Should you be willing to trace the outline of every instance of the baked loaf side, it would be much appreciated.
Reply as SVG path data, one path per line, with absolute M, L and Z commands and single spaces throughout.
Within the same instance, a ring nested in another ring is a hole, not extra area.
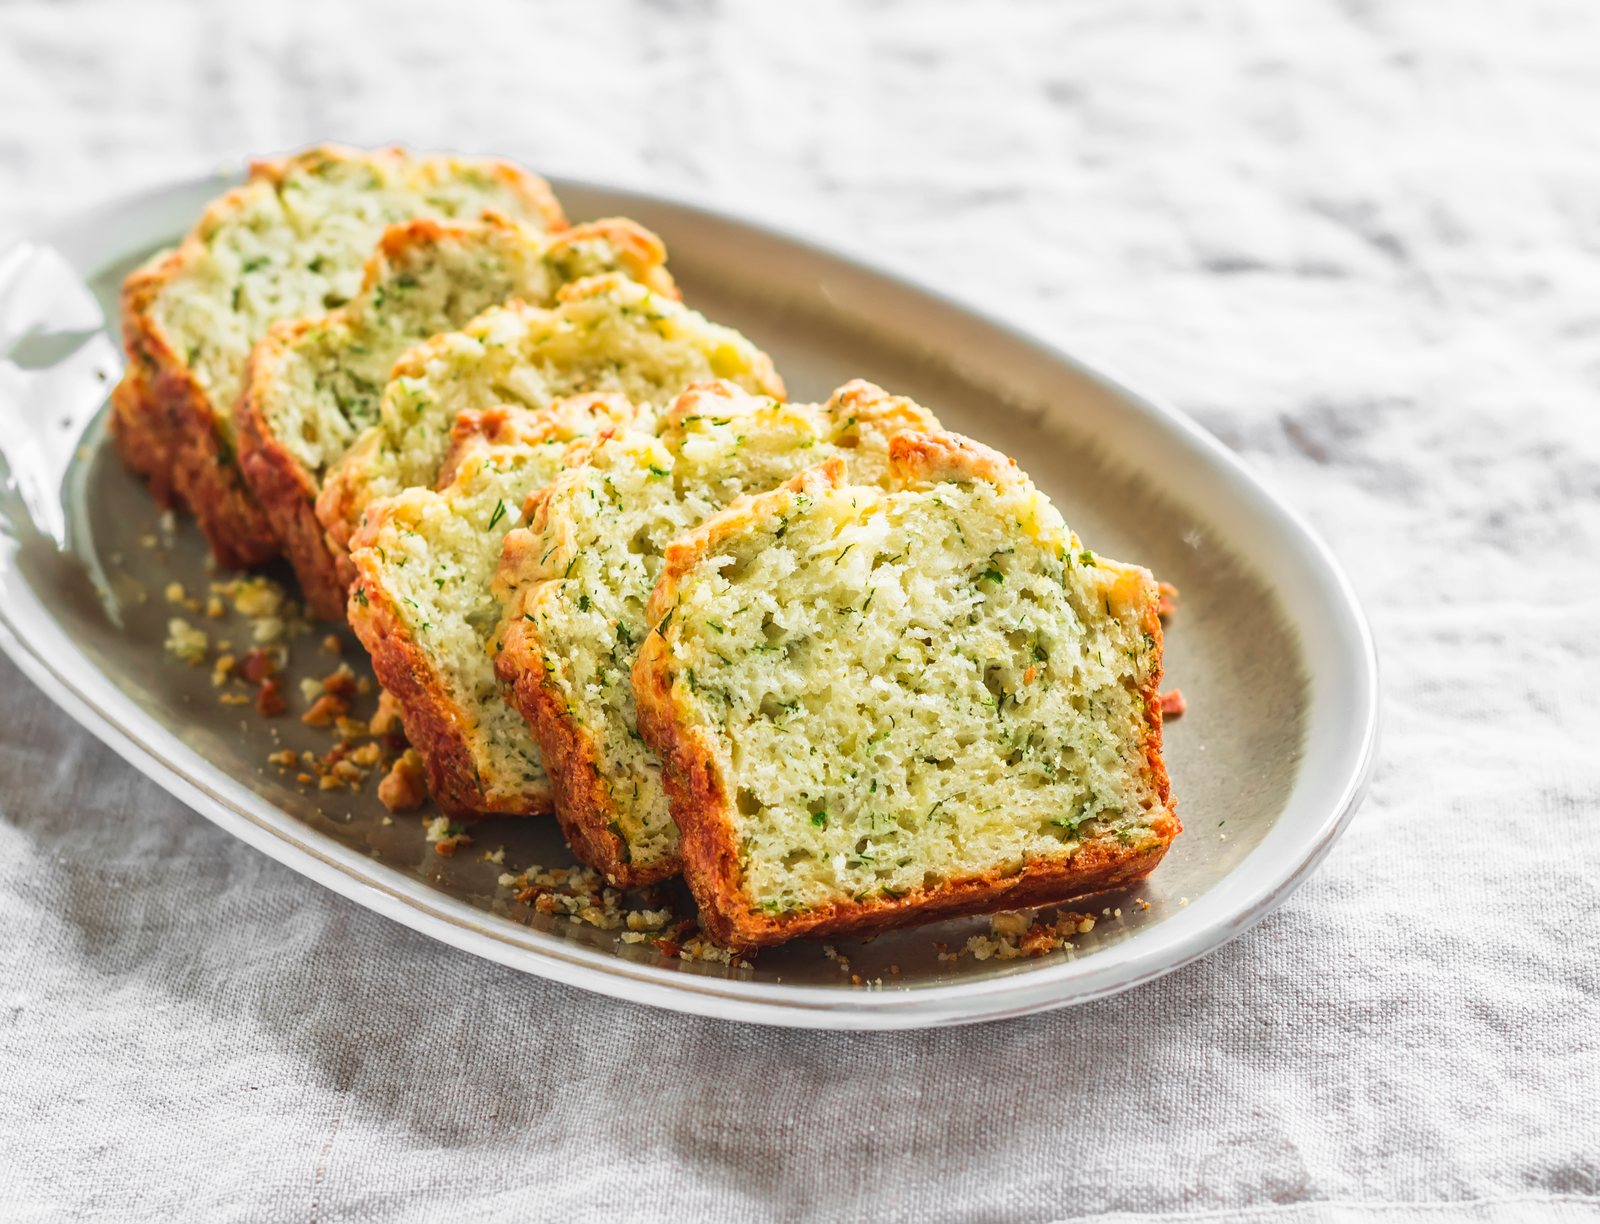
M 114 432 L 127 463 L 147 476 L 158 498 L 192 507 L 220 563 L 231 566 L 258 563 L 276 551 L 270 523 L 252 498 L 237 466 L 231 412 L 249 350 L 274 322 L 324 312 L 349 300 L 360 288 L 363 264 L 386 225 L 415 216 L 474 217 L 487 207 L 542 229 L 564 228 L 559 209 L 543 181 L 505 162 L 323 146 L 288 158 L 254 165 L 247 182 L 214 201 L 177 249 L 157 256 L 128 278 L 123 295 L 123 333 L 130 360 L 127 390 L 115 400 Z
M 413 489 L 372 505 L 350 555 L 359 575 L 350 595 L 350 623 L 370 653 L 379 681 L 400 703 L 408 737 L 423 759 L 431 792 L 442 811 L 453 816 L 548 812 L 552 795 L 539 752 L 523 718 L 502 699 L 489 647 L 501 612 L 489 589 L 504 539 L 527 496 L 553 478 L 571 441 L 633 418 L 633 408 L 619 396 L 588 396 L 560 401 L 543 410 L 503 407 L 461 414 L 440 490 Z
M 618 886 L 635 887 L 678 871 L 677 834 L 662 787 L 659 760 L 639 738 L 630 675 L 638 645 L 647 633 L 646 604 L 670 542 L 742 494 L 771 489 L 824 457 L 845 454 L 862 473 L 886 472 L 889 436 L 898 429 L 937 427 L 930 413 L 861 382 L 843 389 L 826 405 L 786 405 L 720 383 L 695 388 L 681 396 L 663 416 L 656 436 L 637 430 L 609 431 L 573 450 L 567 469 L 528 505 L 529 526 L 508 535 L 495 585 L 505 601 L 497 669 L 539 740 L 565 831 L 576 853 Z
M 865 933 L 948 917 L 1049 904 L 1137 880 L 1154 868 L 1179 830 L 1160 753 L 1161 631 L 1156 583 L 1145 569 L 1103 560 L 1086 550 L 1012 461 L 956 435 L 903 433 L 892 441 L 888 489 L 847 483 L 840 465 L 815 468 L 780 490 L 736 504 L 671 546 L 648 611 L 654 625 L 633 671 L 640 733 L 662 760 L 687 878 L 708 931 L 727 945 L 746 949 L 806 935 Z
M 486 311 L 459 331 L 437 336 L 408 353 L 396 366 L 380 402 L 379 419 L 327 473 L 316 512 L 335 554 L 344 551 L 370 502 L 410 488 L 434 485 L 449 444 L 450 428 L 459 411 L 505 403 L 538 409 L 562 397 L 588 393 L 619 393 L 643 411 L 665 405 L 694 382 L 725 377 L 752 391 L 782 396 L 782 386 L 768 357 L 735 331 L 712 323 L 672 299 L 616 273 L 585 279 L 560 289 L 556 308 L 548 310 L 518 302 Z
M 480 221 L 443 221 L 422 217 L 388 227 L 369 261 L 360 292 L 347 304 L 320 316 L 277 322 L 252 349 L 234 411 L 242 471 L 296 570 L 311 609 L 324 619 L 343 619 L 347 592 L 314 511 L 324 473 L 377 418 L 379 401 L 395 362 L 415 343 L 462 326 L 488 307 L 516 298 L 534 306 L 551 306 L 561 285 L 592 275 L 618 270 L 670 298 L 677 292 L 664 266 L 665 252 L 656 236 L 629 221 L 616 219 L 579 226 L 551 235 L 489 212 Z

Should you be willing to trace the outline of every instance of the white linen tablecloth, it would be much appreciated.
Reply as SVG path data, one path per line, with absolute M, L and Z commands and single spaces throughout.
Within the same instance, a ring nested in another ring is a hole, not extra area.
M 215 1221 L 519 1220 L 1302 1221 L 1597 1219 L 1600 1200 L 1600 716 L 1600 10 L 1590 1 L 1265 0 L 773 5 L 702 0 L 557 5 L 42 3 L 0 2 L 0 232 L 11 237 L 72 211 L 235 158 L 330 138 L 502 152 L 543 170 L 707 194 L 739 210 L 858 246 L 1106 362 L 1195 415 L 1310 517 L 1348 567 L 1375 624 L 1385 671 L 1385 742 L 1373 793 L 1318 875 L 1260 928 L 1203 962 L 1124 996 L 1063 1012 L 958 1031 L 858 1036 L 751 1028 L 640 1009 L 515 974 L 442 947 L 325 892 L 230 838 L 141 778 L 0 662 L 0 1218 Z

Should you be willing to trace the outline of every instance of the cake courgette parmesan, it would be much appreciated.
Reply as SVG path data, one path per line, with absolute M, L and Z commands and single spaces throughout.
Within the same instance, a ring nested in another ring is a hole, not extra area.
M 1013 461 L 957 435 L 902 433 L 890 441 L 889 477 L 882 487 L 851 482 L 839 462 L 810 470 L 781 489 L 734 505 L 670 545 L 646 615 L 653 625 L 633 670 L 639 733 L 661 760 L 686 875 L 712 937 L 732 948 L 753 948 L 803 936 L 859 934 L 962 915 L 1038 906 L 1132 883 L 1152 871 L 1179 830 L 1161 754 L 1161 634 L 1157 585 L 1147 570 L 1102 559 L 1086 549 Z
M 490 591 L 504 536 L 518 519 L 526 496 L 553 479 L 571 442 L 633 418 L 634 408 L 620 396 L 593 395 L 566 399 L 540 410 L 503 406 L 460 414 L 439 490 L 415 488 L 373 504 L 352 543 L 356 579 L 349 602 L 349 622 L 370 654 L 378 680 L 399 703 L 408 739 L 421 756 L 432 796 L 444 813 L 461 818 L 487 814 L 523 815 L 551 810 L 551 792 L 537 746 L 524 720 L 502 697 L 489 648 L 501 611 Z
M 588 278 L 561 288 L 553 310 L 516 302 L 485 311 L 461 330 L 437 336 L 409 352 L 395 367 L 379 406 L 379 419 L 327 473 L 315 508 L 332 550 L 343 554 L 370 503 L 412 487 L 434 487 L 450 443 L 451 429 L 460 411 L 506 404 L 538 409 L 564 397 L 590 393 L 621 394 L 642 411 L 662 407 L 695 382 L 724 377 L 753 392 L 782 396 L 784 390 L 769 358 L 736 331 L 712 323 L 675 300 L 619 273 Z
M 495 587 L 505 602 L 496 666 L 511 699 L 533 728 L 555 793 L 556 809 L 575 854 L 619 887 L 637 887 L 679 871 L 678 835 L 661 784 L 659 760 L 638 736 L 630 675 L 638 646 L 649 629 L 645 608 L 669 543 L 742 495 L 772 489 L 824 458 L 843 457 L 857 480 L 872 481 L 887 475 L 892 435 L 938 428 L 924 408 L 865 383 L 850 383 L 822 406 L 782 404 L 724 382 L 695 388 L 680 397 L 662 417 L 657 432 L 613 428 L 574 448 L 569 467 L 528 503 L 529 524 L 508 535 Z
M 487 208 L 546 232 L 566 227 L 559 208 L 544 181 L 504 161 L 412 154 L 398 148 L 367 152 L 325 145 L 290 157 L 253 165 L 247 182 L 214 201 L 178 247 L 155 257 L 127 278 L 122 291 L 122 322 L 129 369 L 113 397 L 113 431 L 124 460 L 147 479 L 162 505 L 185 505 L 194 512 L 219 564 L 230 567 L 261 563 L 277 552 L 272 524 L 250 493 L 237 462 L 232 411 L 250 349 L 276 321 L 326 313 L 357 294 L 365 262 L 387 225 L 414 217 L 474 218 Z
M 417 218 L 388 228 L 368 263 L 361 291 L 349 302 L 328 313 L 278 323 L 253 347 L 234 412 L 243 474 L 294 567 L 310 609 L 327 620 L 344 619 L 349 575 L 342 576 L 314 510 L 324 473 L 378 417 L 379 400 L 395 363 L 408 349 L 434 335 L 460 328 L 486 309 L 514 298 L 533 306 L 553 306 L 560 286 L 591 276 L 619 270 L 664 297 L 677 298 L 660 240 L 631 221 L 613 219 L 578 226 L 553 234 L 489 213 L 476 222 Z

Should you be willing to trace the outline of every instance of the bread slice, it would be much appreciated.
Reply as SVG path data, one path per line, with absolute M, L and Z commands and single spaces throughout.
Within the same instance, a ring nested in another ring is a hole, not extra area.
M 692 389 L 675 402 L 655 435 L 637 430 L 610 430 L 575 448 L 564 471 L 527 506 L 530 525 L 508 535 L 495 586 L 505 600 L 497 670 L 539 741 L 565 834 L 579 858 L 599 870 L 615 886 L 636 887 L 679 871 L 678 836 L 661 783 L 659 761 L 638 736 L 630 676 L 637 648 L 647 631 L 646 604 L 669 543 L 742 494 L 772 489 L 822 458 L 845 455 L 858 478 L 872 481 L 888 471 L 888 439 L 898 431 L 935 429 L 938 423 L 923 408 L 864 383 L 851 383 L 824 405 L 785 405 L 722 382 Z
M 712 323 L 673 300 L 617 273 L 585 279 L 561 289 L 554 310 L 516 302 L 484 312 L 460 331 L 441 335 L 412 350 L 396 366 L 380 402 L 379 419 L 327 473 L 316 510 L 335 555 L 345 552 L 368 504 L 411 487 L 433 487 L 448 449 L 451 427 L 460 411 L 505 403 L 538 408 L 564 397 L 593 392 L 622 394 L 643 411 L 663 406 L 696 381 L 725 377 L 752 391 L 781 396 L 784 391 L 768 357 L 737 332 Z
M 314 511 L 324 473 L 377 418 L 380 397 L 395 362 L 407 349 L 431 336 L 459 328 L 488 307 L 516 298 L 534 306 L 552 306 L 559 287 L 591 275 L 620 270 L 666 297 L 677 298 L 659 238 L 630 221 L 613 219 L 579 226 L 552 235 L 489 212 L 479 222 L 419 218 L 388 227 L 368 262 L 360 293 L 330 313 L 276 323 L 252 350 L 234 413 L 243 473 L 297 572 L 308 606 L 323 619 L 343 620 L 348 592 Z
M 1179 829 L 1161 756 L 1161 639 L 1157 584 L 1145 569 L 1100 559 L 1087 550 L 1011 460 L 954 434 L 907 434 L 891 440 L 888 489 L 848 483 L 839 463 L 813 469 L 780 490 L 738 503 L 671 545 L 648 610 L 653 625 L 632 675 L 643 741 L 666 762 L 666 787 L 682 838 L 683 870 L 701 908 L 701 926 L 730 948 L 751 948 L 805 936 L 861 934 L 961 915 L 1040 906 L 1137 881 L 1156 867 Z
M 253 165 L 247 182 L 214 201 L 178 248 L 155 256 L 124 282 L 121 318 L 130 371 L 113 402 L 113 429 L 125 461 L 146 476 L 162 504 L 183 504 L 193 509 L 219 563 L 232 567 L 261 562 L 277 551 L 271 524 L 256 504 L 237 465 L 231 413 L 246 359 L 254 343 L 278 320 L 323 313 L 355 296 L 364 263 L 387 224 L 416 216 L 475 217 L 487 207 L 541 229 L 565 228 L 559 208 L 544 181 L 504 161 L 323 146 L 287 158 Z
M 489 589 L 506 533 L 518 519 L 524 500 L 554 476 L 570 443 L 601 428 L 633 420 L 634 408 L 620 396 L 592 395 L 563 400 L 539 410 L 505 406 L 461 413 L 439 490 L 413 489 L 373 504 L 353 543 L 352 559 L 358 575 L 350 597 L 350 623 L 370 653 L 378 680 L 400 703 L 407 736 L 424 761 L 431 794 L 443 812 L 460 818 L 486 814 L 527 814 L 550 810 L 552 793 L 536 745 L 523 719 L 501 696 L 489 647 L 501 613 Z

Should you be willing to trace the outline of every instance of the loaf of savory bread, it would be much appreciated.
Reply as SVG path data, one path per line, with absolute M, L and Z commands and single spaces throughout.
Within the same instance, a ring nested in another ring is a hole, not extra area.
M 556 815 L 577 857 L 614 887 L 635 888 L 683 872 L 710 936 L 732 950 L 1060 902 L 1137 881 L 1156 867 L 1180 829 L 1161 754 L 1161 595 L 1149 571 L 1097 557 L 1011 459 L 943 428 L 927 408 L 858 380 L 818 404 L 788 404 L 774 364 L 753 342 L 682 305 L 659 238 L 624 218 L 570 227 L 541 179 L 503 162 L 326 147 L 254 167 L 247 183 L 216 201 L 184 242 L 128 277 L 123 300 L 128 372 L 111 399 L 118 447 L 162 503 L 193 509 L 221 565 L 251 566 L 286 551 L 317 616 L 350 619 L 415 752 L 405 757 L 446 817 Z

